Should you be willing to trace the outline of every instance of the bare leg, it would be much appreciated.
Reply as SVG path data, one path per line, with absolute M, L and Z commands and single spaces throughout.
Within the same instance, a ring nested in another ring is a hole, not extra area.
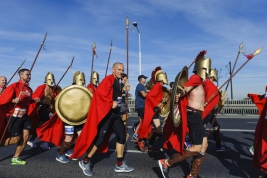
M 24 149 L 28 140 L 30 131 L 28 130 L 23 130 L 23 133 L 21 138 L 17 145 L 16 151 L 15 152 L 14 157 L 19 157 L 22 152 Z
M 116 143 L 117 159 L 118 158 L 122 158 L 123 157 L 124 149 L 124 144 L 122 144 Z
M 1 147 L 9 146 L 10 145 L 17 144 L 19 141 L 21 137 L 22 136 L 17 136 L 15 137 L 10 137 L 8 138 L 3 142 L 2 143 L 0 146 Z
M 96 152 L 98 148 L 99 147 L 97 147 L 94 145 L 93 145 L 89 148 L 89 152 L 87 156 L 87 157 L 92 158 L 92 157 Z

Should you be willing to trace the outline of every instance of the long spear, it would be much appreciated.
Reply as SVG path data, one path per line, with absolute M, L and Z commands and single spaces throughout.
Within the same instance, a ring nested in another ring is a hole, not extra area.
M 234 72 L 235 67 L 238 60 L 239 56 L 242 51 L 243 45 L 243 41 L 239 46 L 238 54 L 237 55 L 234 65 L 232 72 Z M 218 113 L 219 111 L 219 110 L 218 108 L 215 114 L 214 113 L 213 119 L 208 132 L 207 134 L 207 138 L 209 136 L 211 129 L 212 128 L 215 121 Z M 226 93 L 228 87 L 230 82 L 228 82 L 226 86 L 225 91 L 221 94 L 225 95 L 223 94 Z
M 112 49 L 112 41 L 111 39 L 110 48 L 108 59 L 106 70 L 105 77 L 106 77 L 109 64 L 110 57 Z
M 243 65 L 239 67 L 239 68 L 235 73 L 231 75 L 229 79 L 216 91 L 210 96 L 206 102 L 208 102 L 215 97 L 215 96 L 220 89 L 228 82 L 242 69 L 249 61 L 250 60 L 255 56 L 259 54 L 261 52 L 262 48 L 258 48 L 260 49 L 255 50 L 253 54 L 248 55 L 244 55 L 248 58 L 247 59 Z
M 128 81 L 129 79 L 129 69 L 128 65 L 129 67 L 128 63 L 129 65 L 128 60 L 128 38 L 129 34 L 128 36 L 129 32 L 128 34 L 129 28 L 129 20 L 127 16 L 126 21 L 126 59 L 127 71 Z M 128 112 L 128 95 L 124 96 L 126 97 L 126 115 Z M 126 127 L 127 125 L 128 118 L 126 118 Z M 128 138 L 129 137 L 127 134 L 126 140 L 128 140 Z M 127 128 L 125 128 L 126 130 L 126 134 L 127 132 Z M 127 114 L 126 117 L 128 117 L 128 116 Z M 127 148 L 127 145 L 126 146 Z
M 74 55 L 71 62 L 71 63 L 63 75 L 58 82 L 53 90 L 57 89 L 56 88 L 64 77 L 68 71 L 72 66 L 74 59 Z
M 6 86 L 8 85 L 15 75 L 23 65 L 25 63 L 26 59 L 25 59 L 14 73 L 7 83 Z M 4 89 L 0 92 L 0 96 L 4 90 Z
M 40 52 L 44 44 L 46 39 L 47 33 L 46 33 L 42 42 L 36 55 L 31 67 L 29 71 L 30 74 L 34 66 Z M 17 104 L 16 102 L 12 111 L 12 113 L 8 120 L 7 124 L 4 130 L 3 134 L 1 138 L 0 143 L 1 144 L 5 134 L 8 126 L 10 122 L 12 116 L 14 112 L 17 105 Z M 23 85 L 18 97 L 19 99 L 25 86 L 26 82 L 23 84 Z
M 93 69 L 94 57 L 96 54 L 96 57 L 98 57 L 95 51 L 96 45 L 95 41 L 92 46 L 92 58 L 91 71 L 91 75 L 92 77 Z

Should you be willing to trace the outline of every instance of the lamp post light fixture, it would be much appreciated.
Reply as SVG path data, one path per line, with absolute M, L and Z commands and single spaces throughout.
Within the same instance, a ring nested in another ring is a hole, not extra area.
M 138 26 L 137 22 L 133 22 L 133 26 L 136 27 L 137 30 L 139 35 L 139 75 L 141 75 L 141 43 L 140 32 L 137 26 Z

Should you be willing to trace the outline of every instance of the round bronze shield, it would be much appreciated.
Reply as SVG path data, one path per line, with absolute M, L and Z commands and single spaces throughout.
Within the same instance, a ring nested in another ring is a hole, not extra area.
M 159 114 L 161 117 L 165 117 L 168 116 L 168 115 L 170 111 L 170 90 L 164 86 L 163 87 L 163 98 L 167 98 L 168 99 L 166 103 L 165 105 L 164 103 L 163 109 L 160 110 Z
M 85 123 L 92 98 L 92 94 L 86 87 L 77 85 L 71 85 L 62 90 L 58 96 L 56 97 L 55 104 L 55 109 L 58 115 L 62 121 L 68 124 L 73 125 L 79 125 Z
M 170 109 L 171 118 L 172 118 L 174 126 L 177 127 L 179 126 L 181 121 L 181 117 L 179 109 L 179 102 L 177 103 L 175 103 L 175 98 L 177 94 L 181 92 L 181 90 L 179 88 L 183 87 L 188 80 L 188 70 L 187 66 L 184 66 L 181 72 L 179 72 L 175 79 L 174 84 L 172 90 L 171 96 Z

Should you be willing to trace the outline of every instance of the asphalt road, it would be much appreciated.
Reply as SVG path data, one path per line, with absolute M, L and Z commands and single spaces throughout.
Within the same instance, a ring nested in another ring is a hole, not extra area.
M 203 178 L 225 177 L 229 178 L 236 177 L 240 177 L 244 178 L 249 177 L 256 178 L 264 174 L 256 169 L 252 168 L 252 156 L 247 148 L 253 144 L 254 134 L 254 130 L 259 116 L 243 116 L 231 115 L 229 116 L 218 116 L 218 121 L 221 126 L 221 138 L 224 144 L 232 149 L 230 151 L 217 153 L 215 147 L 215 143 L 212 134 L 209 135 L 209 146 L 207 150 L 207 156 L 203 164 L 199 173 L 199 176 Z M 51 178 L 58 177 L 72 178 L 77 177 L 86 177 L 78 165 L 78 161 L 71 160 L 68 164 L 63 164 L 55 160 L 57 153 L 57 147 L 52 147 L 49 151 L 44 151 L 41 147 L 31 148 L 28 145 L 20 156 L 28 162 L 25 166 L 10 166 L 10 160 L 15 150 L 15 146 L 6 147 L 0 148 L 0 178 L 4 178 L 8 177 L 13 178 L 17 177 L 22 178 L 47 177 Z M 105 154 L 98 153 L 92 158 L 94 177 L 100 178 L 121 177 L 126 177 L 151 178 L 162 177 L 157 160 L 172 155 L 173 151 L 154 153 L 141 153 L 137 147 L 137 144 L 129 140 L 126 146 L 125 159 L 128 165 L 132 166 L 136 169 L 130 173 L 115 173 L 114 168 L 116 159 L 115 144 L 116 140 L 113 134 L 109 143 L 109 152 Z M 171 167 L 169 174 L 170 177 L 175 177 L 182 178 L 190 172 L 191 159 L 188 159 L 177 164 Z M 132 124 L 137 121 L 137 117 L 133 115 L 129 118 L 128 125 L 128 132 L 131 136 L 133 132 L 131 128 Z M 158 138 L 156 141 L 156 147 L 161 148 L 162 144 L 162 138 Z M 37 139 L 37 145 L 41 145 Z

